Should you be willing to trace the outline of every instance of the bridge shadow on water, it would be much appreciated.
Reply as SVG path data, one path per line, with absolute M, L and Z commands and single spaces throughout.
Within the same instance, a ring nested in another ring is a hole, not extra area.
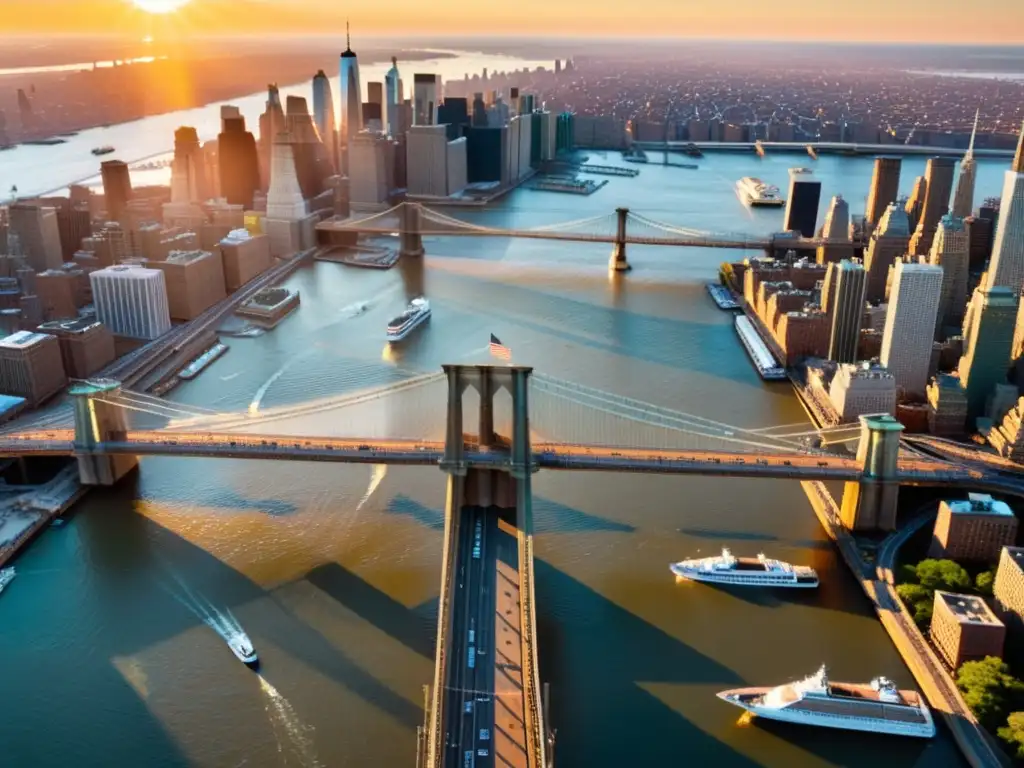
M 674 765 L 684 756 L 693 765 L 726 765 L 745 768 L 757 765 L 675 711 L 642 687 L 646 683 L 713 685 L 723 688 L 739 686 L 743 681 L 731 670 L 605 598 L 586 585 L 539 558 L 535 560 L 541 679 L 552 682 L 551 724 L 558 730 L 554 754 L 561 763 L 599 767 Z M 554 594 L 565 609 L 554 619 L 545 601 Z
M 609 520 L 534 494 L 533 502 L 534 520 L 534 530 L 535 534 L 594 532 L 632 533 L 636 530 L 634 526 L 624 523 Z M 435 530 L 444 530 L 444 516 L 442 510 L 430 508 L 403 494 L 397 494 L 389 500 L 385 510 L 389 514 L 405 516 L 428 528 Z
M 830 541 L 807 539 L 783 539 L 774 535 L 757 532 L 690 527 L 679 527 L 678 532 L 692 538 L 708 539 L 722 542 L 723 547 L 732 541 L 738 541 L 779 544 L 788 547 L 819 550 L 832 551 L 833 547 Z

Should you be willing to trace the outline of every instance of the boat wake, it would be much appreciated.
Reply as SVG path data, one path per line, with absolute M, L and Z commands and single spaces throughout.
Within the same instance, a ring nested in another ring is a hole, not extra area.
M 259 680 L 265 703 L 265 707 L 277 744 L 282 766 L 301 766 L 305 768 L 322 768 L 322 764 L 318 761 L 312 736 L 314 728 L 303 723 L 288 700 L 270 683 L 260 675 Z
M 383 464 L 373 465 L 373 469 L 369 485 L 363 496 L 355 508 L 357 512 L 366 504 L 378 488 L 386 476 L 387 472 L 387 465 Z
M 168 568 L 173 583 L 161 583 L 161 587 L 177 602 L 188 610 L 222 638 L 229 645 L 240 637 L 247 637 L 241 625 L 229 609 L 219 610 L 206 598 L 189 587 L 178 573 Z

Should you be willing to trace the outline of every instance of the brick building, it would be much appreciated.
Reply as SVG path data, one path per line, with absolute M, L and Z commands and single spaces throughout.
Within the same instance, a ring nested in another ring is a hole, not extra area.
M 953 669 L 958 669 L 965 661 L 980 660 L 987 656 L 1002 657 L 1006 630 L 1005 626 L 980 597 L 936 591 L 930 630 L 931 639 L 948 665 Z

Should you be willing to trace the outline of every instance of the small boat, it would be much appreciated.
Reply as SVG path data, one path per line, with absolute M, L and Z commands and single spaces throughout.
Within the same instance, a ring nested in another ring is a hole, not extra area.
M 936 729 L 929 708 L 919 693 L 899 689 L 891 680 L 878 676 L 868 684 L 841 683 L 829 681 L 826 668 L 822 666 L 817 673 L 799 681 L 774 687 L 756 687 L 732 689 L 717 694 L 720 699 L 743 709 L 758 717 L 780 721 L 841 729 L 927 738 L 935 737 Z
M 670 565 L 670 569 L 680 581 L 689 580 L 735 586 L 750 586 L 804 588 L 816 588 L 819 584 L 818 576 L 814 569 L 806 566 L 798 566 L 768 558 L 761 554 L 754 558 L 738 558 L 733 556 L 729 549 L 725 548 L 720 556 L 685 560 Z
M 245 665 L 255 670 L 259 665 L 259 660 L 252 643 L 246 634 L 241 632 L 233 634 L 226 638 L 229 647 L 236 657 Z
M 430 304 L 425 298 L 420 297 L 412 300 L 403 313 L 389 322 L 387 330 L 387 341 L 392 342 L 397 342 L 407 337 L 416 328 L 429 319 L 431 313 Z
M 9 567 L 0 569 L 0 594 L 5 589 L 16 576 L 16 571 L 14 567 Z
M 91 150 L 92 154 L 96 156 L 100 156 L 112 153 L 115 151 L 115 147 L 108 145 L 103 146 L 95 148 Z

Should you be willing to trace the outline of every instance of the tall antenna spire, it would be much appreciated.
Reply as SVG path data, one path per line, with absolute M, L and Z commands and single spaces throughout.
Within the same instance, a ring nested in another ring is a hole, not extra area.
M 973 153 L 975 141 L 976 133 L 978 125 L 980 114 L 980 106 L 976 112 L 975 119 L 970 140 L 969 147 L 967 153 L 969 156 L 973 157 Z
M 346 19 L 346 46 L 347 50 L 351 50 L 350 37 L 350 26 L 349 21 L 350 20 Z

